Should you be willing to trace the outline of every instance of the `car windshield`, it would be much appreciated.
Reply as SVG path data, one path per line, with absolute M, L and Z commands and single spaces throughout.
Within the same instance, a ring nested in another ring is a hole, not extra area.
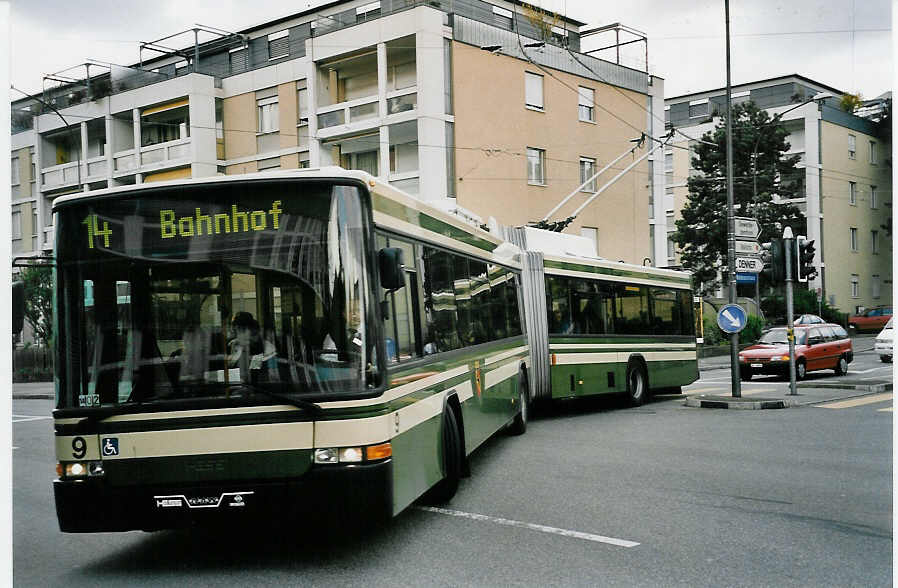
M 366 394 L 379 384 L 373 335 L 366 327 L 372 325 L 365 226 L 360 190 L 349 185 L 282 182 L 209 184 L 140 191 L 133 196 L 92 200 L 63 207 L 59 212 L 58 233 L 60 364 L 59 408 L 111 406 L 193 399 L 225 399 L 255 403 L 285 399 Z
M 759 343 L 763 344 L 776 345 L 781 344 L 788 345 L 787 329 L 783 328 L 776 328 L 768 331 L 761 336 Z M 805 344 L 807 335 L 806 329 L 794 329 L 796 346 Z

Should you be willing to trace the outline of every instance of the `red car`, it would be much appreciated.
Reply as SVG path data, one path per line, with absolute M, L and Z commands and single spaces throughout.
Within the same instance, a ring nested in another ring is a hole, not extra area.
M 877 331 L 881 330 L 892 316 L 892 306 L 880 306 L 867 310 L 861 314 L 849 317 L 849 327 L 858 331 Z
M 795 340 L 796 378 L 801 381 L 809 371 L 833 369 L 836 375 L 845 375 L 848 365 L 853 359 L 853 351 L 852 344 L 845 329 L 836 324 L 820 324 L 794 327 Z M 769 374 L 788 375 L 789 363 L 789 350 L 786 327 L 777 327 L 764 333 L 758 343 L 739 352 L 740 372 L 741 379 L 748 381 L 756 374 Z

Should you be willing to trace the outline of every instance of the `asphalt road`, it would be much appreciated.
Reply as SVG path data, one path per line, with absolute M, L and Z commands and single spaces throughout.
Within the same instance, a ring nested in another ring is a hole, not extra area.
M 635 410 L 613 402 L 569 402 L 535 418 L 523 438 L 495 437 L 473 456 L 471 477 L 462 481 L 457 497 L 442 512 L 412 507 L 386 526 L 365 532 L 302 526 L 216 532 L 187 531 L 78 535 L 58 532 L 49 482 L 54 476 L 49 399 L 13 401 L 14 577 L 16 586 L 176 585 L 477 586 L 888 586 L 892 578 L 891 400 L 890 395 L 856 400 L 866 404 L 836 403 L 783 410 L 723 411 L 685 408 L 681 398 L 663 397 Z M 729 377 L 726 369 L 705 372 L 707 378 Z M 851 364 L 859 372 L 866 362 Z

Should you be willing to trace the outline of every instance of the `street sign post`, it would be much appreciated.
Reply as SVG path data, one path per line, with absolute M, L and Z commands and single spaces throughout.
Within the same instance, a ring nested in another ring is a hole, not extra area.
M 717 315 L 717 323 L 721 330 L 727 333 L 731 334 L 740 332 L 745 328 L 747 320 L 747 313 L 742 307 L 736 304 L 728 304 L 721 308 Z
M 749 256 L 740 256 L 735 258 L 735 266 L 736 272 L 759 273 L 763 270 L 763 263 L 759 257 Z
M 737 255 L 743 254 L 758 255 L 761 249 L 759 243 L 755 240 L 748 241 L 740 240 L 735 240 L 735 251 Z
M 748 217 L 735 217 L 735 239 L 756 240 L 759 234 L 759 227 L 756 219 Z

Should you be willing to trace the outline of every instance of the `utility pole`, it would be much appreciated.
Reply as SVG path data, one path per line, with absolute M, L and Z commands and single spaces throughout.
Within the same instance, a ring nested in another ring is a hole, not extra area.
M 787 315 L 787 337 L 789 345 L 789 369 L 790 395 L 797 395 L 796 386 L 795 349 L 793 295 L 793 282 L 792 253 L 794 249 L 793 233 L 791 227 L 787 226 L 783 231 L 785 264 L 786 299 Z
M 736 304 L 735 238 L 735 223 L 733 181 L 732 112 L 730 49 L 730 27 L 729 0 L 725 0 L 726 42 L 726 151 L 727 171 L 727 257 L 729 292 L 728 300 L 730 304 Z M 739 338 L 738 333 L 731 333 L 730 338 L 731 364 L 731 380 L 732 396 L 736 398 L 741 397 L 741 386 L 738 357 L 739 345 Z

